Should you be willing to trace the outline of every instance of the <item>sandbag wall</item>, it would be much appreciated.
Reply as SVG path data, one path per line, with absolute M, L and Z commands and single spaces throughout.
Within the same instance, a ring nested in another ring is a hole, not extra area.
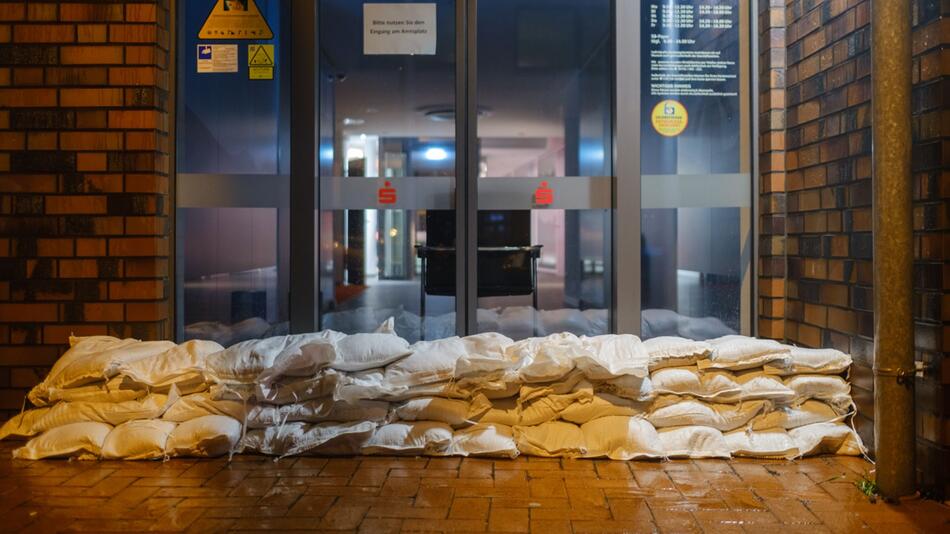
M 854 409 L 845 375 L 851 358 L 833 349 L 802 349 L 742 336 L 727 336 L 704 342 L 675 337 L 656 337 L 645 342 L 632 335 L 577 336 L 565 333 L 515 342 L 501 334 L 489 333 L 410 344 L 393 333 L 391 319 L 375 333 L 347 335 L 332 331 L 246 341 L 225 349 L 211 341 L 145 342 L 101 336 L 71 339 L 71 347 L 28 397 L 34 407 L 3 425 L 0 437 L 30 438 L 13 456 L 28 459 L 55 457 L 134 459 L 217 456 L 245 452 L 278 456 L 374 454 L 583 457 L 616 459 L 743 456 L 791 458 L 822 453 L 861 455 L 864 446 L 847 422 Z

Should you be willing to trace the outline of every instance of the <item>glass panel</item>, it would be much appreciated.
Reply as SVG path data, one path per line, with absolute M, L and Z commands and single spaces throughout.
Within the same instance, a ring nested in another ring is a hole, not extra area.
M 478 9 L 478 141 L 479 145 L 478 288 L 478 331 L 499 331 L 515 339 L 564 331 L 590 335 L 606 333 L 609 329 L 611 244 L 610 179 L 592 182 L 592 178 L 611 176 L 612 113 L 611 8 L 610 0 L 583 0 L 552 2 L 548 0 L 481 0 Z M 575 198 L 569 191 L 586 191 L 606 186 L 606 207 Z
M 435 55 L 368 55 L 363 53 L 363 2 L 351 0 L 325 0 L 320 3 L 320 198 L 320 310 L 322 327 L 350 333 L 374 330 L 390 315 L 396 319 L 396 331 L 408 340 L 441 338 L 455 334 L 455 213 L 451 208 L 455 167 L 455 1 L 436 1 L 437 41 Z
M 748 331 L 750 255 L 742 253 L 750 246 L 751 208 L 750 140 L 748 78 L 748 2 L 736 0 L 644 0 L 641 13 L 642 115 L 641 133 L 642 173 L 642 337 L 670 335 L 704 339 Z
M 177 263 L 178 337 L 212 339 L 226 345 L 246 339 L 285 332 L 288 318 L 288 262 L 289 250 L 287 193 L 272 194 L 266 202 L 253 192 L 263 182 L 272 193 L 288 171 L 290 62 L 289 33 L 281 27 L 288 23 L 289 2 L 285 0 L 257 0 L 257 4 L 275 35 L 270 41 L 198 41 L 198 34 L 214 2 L 180 2 L 179 36 L 177 142 L 178 203 L 177 216 Z M 198 45 L 236 45 L 237 49 L 237 73 L 197 73 Z M 247 65 L 248 44 L 274 44 L 277 63 L 274 80 L 250 80 Z

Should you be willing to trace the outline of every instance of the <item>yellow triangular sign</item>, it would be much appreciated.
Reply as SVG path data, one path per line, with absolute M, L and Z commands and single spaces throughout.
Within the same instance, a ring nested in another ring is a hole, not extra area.
M 248 45 L 248 66 L 274 66 L 273 54 L 274 52 L 274 45 Z
M 264 40 L 273 38 L 273 33 L 258 8 L 254 0 L 216 0 L 214 7 L 199 32 L 199 39 L 259 39 Z

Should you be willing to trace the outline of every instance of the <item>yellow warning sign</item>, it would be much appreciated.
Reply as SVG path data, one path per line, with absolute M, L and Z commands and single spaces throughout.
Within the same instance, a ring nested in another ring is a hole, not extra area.
M 216 0 L 214 7 L 199 32 L 199 39 L 273 39 L 273 33 L 258 8 L 254 0 Z
M 253 67 L 249 67 L 248 76 L 250 80 L 274 80 L 274 67 L 264 66 L 266 67 L 251 66 Z
M 274 51 L 274 45 L 268 44 L 259 45 L 253 44 L 248 46 L 248 76 L 250 80 L 274 80 L 274 69 L 276 65 Z
M 679 135 L 684 131 L 688 124 L 688 113 L 685 107 L 679 102 L 675 100 L 665 100 L 658 103 L 653 109 L 651 115 L 651 121 L 654 128 L 660 135 L 667 137 L 674 137 Z

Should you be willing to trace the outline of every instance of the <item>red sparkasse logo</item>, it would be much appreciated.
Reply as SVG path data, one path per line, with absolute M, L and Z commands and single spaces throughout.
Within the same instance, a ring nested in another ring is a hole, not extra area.
M 378 189 L 377 199 L 379 204 L 395 204 L 397 200 L 397 191 L 392 185 L 390 181 L 385 181 L 384 186 Z
M 539 187 L 535 190 L 534 197 L 534 203 L 537 205 L 549 205 L 553 203 L 554 199 L 554 191 L 548 186 L 548 181 L 542 181 Z

